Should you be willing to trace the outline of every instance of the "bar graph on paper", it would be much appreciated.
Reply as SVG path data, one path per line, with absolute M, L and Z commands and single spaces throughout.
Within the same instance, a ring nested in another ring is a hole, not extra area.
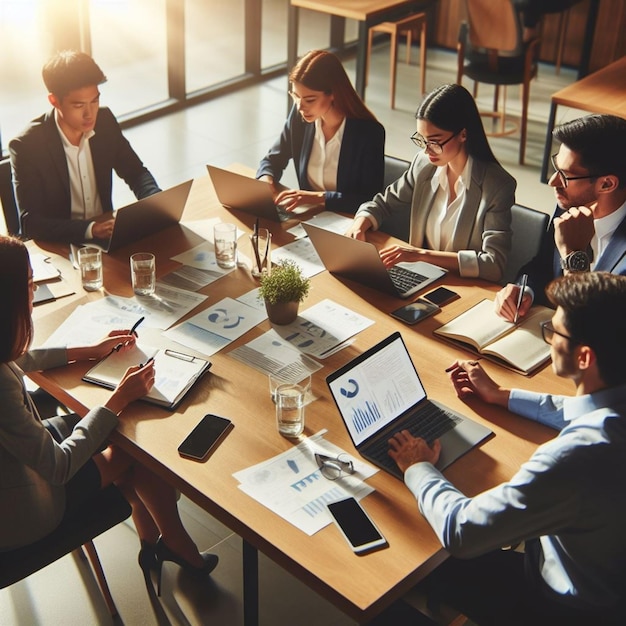
M 327 515 L 326 503 L 340 499 L 345 497 L 345 490 L 335 487 L 334 487 L 313 500 L 310 501 L 302 507 L 302 511 L 311 518 L 315 518 L 321 514 Z
M 352 422 L 357 433 L 360 433 L 381 419 L 382 416 L 375 402 L 366 401 L 364 407 L 358 407 L 353 409 L 352 414 Z

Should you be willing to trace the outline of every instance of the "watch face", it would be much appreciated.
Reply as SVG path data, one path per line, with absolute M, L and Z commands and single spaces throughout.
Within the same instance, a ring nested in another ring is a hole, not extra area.
M 587 254 L 583 251 L 576 251 L 567 256 L 567 260 L 570 271 L 587 271 L 589 268 L 589 260 Z

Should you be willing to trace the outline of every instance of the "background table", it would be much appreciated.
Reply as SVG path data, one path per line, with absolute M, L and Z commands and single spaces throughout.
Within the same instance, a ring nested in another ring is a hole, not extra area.
M 367 481 L 377 490 L 362 502 L 389 542 L 389 548 L 363 557 L 354 555 L 332 525 L 309 537 L 239 490 L 232 474 L 291 448 L 295 443 L 278 435 L 266 376 L 228 356 L 228 352 L 270 329 L 267 320 L 212 357 L 213 368 L 194 386 L 175 413 L 138 401 L 125 410 L 111 439 L 243 538 L 244 544 L 245 621 L 249 624 L 256 622 L 255 552 L 257 548 L 359 622 L 369 620 L 425 576 L 447 556 L 403 483 L 382 471 Z M 432 336 L 432 331 L 485 297 L 491 297 L 497 287 L 484 283 L 473 285 L 451 274 L 441 282 L 458 292 L 462 297 L 416 326 L 404 326 L 387 314 L 404 302 L 355 283 L 343 282 L 324 271 L 312 279 L 312 289 L 301 310 L 327 297 L 376 321 L 356 337 L 353 344 L 322 361 L 324 367 L 313 376 L 312 389 L 318 399 L 306 407 L 306 436 L 327 428 L 326 438 L 351 453 L 356 453 L 326 387 L 325 376 L 399 328 L 429 395 L 493 429 L 495 436 L 450 466 L 444 474 L 470 496 L 508 479 L 539 445 L 554 436 L 554 431 L 480 402 L 463 403 L 456 396 L 444 370 L 452 361 L 469 356 Z M 134 251 L 156 251 L 158 276 L 179 266 L 170 257 L 200 243 L 199 237 L 181 224 L 104 258 L 104 289 L 123 296 L 132 295 L 127 257 Z M 79 380 L 89 366 L 83 362 L 32 376 L 40 384 L 57 393 L 62 400 L 79 413 L 106 400 L 111 392 Z M 211 412 L 231 418 L 236 426 L 205 464 L 182 459 L 177 453 L 177 446 L 206 413 Z M 77 281 L 77 295 L 36 308 L 36 345 L 48 336 L 78 304 L 103 296 L 82 291 L 77 273 L 62 256 L 58 261 L 69 280 Z M 246 215 L 229 213 L 218 204 L 207 176 L 194 182 L 184 216 L 185 220 L 219 216 L 250 233 L 254 219 Z M 548 367 L 529 379 L 489 363 L 485 363 L 486 370 L 505 385 L 569 393 L 567 382 L 556 378 Z M 203 289 L 212 304 L 226 296 L 237 297 L 258 285 L 246 268 L 241 267 Z M 286 230 L 292 223 L 261 223 L 272 230 L 274 243 L 280 246 L 293 238 Z M 63 246 L 41 246 L 65 254 Z M 386 236 L 376 232 L 376 241 L 383 242 Z

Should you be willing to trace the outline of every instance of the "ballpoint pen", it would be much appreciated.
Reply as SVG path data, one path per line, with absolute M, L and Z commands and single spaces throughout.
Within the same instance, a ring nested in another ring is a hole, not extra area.
M 521 279 L 520 290 L 518 296 L 515 313 L 514 319 L 514 323 L 518 323 L 519 312 L 522 302 L 525 290 L 527 284 L 528 276 L 527 274 L 523 274 Z
M 144 321 L 145 317 L 141 317 L 132 327 L 130 330 L 129 334 L 137 336 L 136 330 L 143 321 Z
M 139 368 L 143 368 L 153 361 L 154 361 L 154 356 L 151 357 L 143 363 L 141 363 L 139 364 Z
M 253 250 L 256 260 L 257 266 L 259 273 L 262 271 L 260 255 L 259 256 L 258 241 L 259 221 L 258 217 L 255 222 L 253 234 L 252 238 L 253 246 Z

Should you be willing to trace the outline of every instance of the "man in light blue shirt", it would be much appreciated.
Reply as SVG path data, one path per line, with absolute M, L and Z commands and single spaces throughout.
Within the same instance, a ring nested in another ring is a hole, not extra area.
M 626 591 L 626 357 L 626 277 L 600 272 L 567 275 L 548 285 L 547 294 L 556 311 L 551 321 L 543 324 L 543 337 L 551 346 L 552 367 L 556 375 L 573 380 L 576 395 L 567 397 L 505 389 L 490 378 L 476 361 L 459 361 L 452 367 L 451 378 L 459 397 L 476 397 L 560 430 L 558 436 L 540 447 L 509 481 L 470 498 L 455 488 L 435 467 L 441 447 L 437 440 L 431 446 L 403 431 L 390 440 L 390 454 L 404 473 L 405 483 L 417 498 L 420 509 L 452 557 L 427 579 L 428 592 L 481 624 L 608 624 L 616 613 Z M 525 554 L 501 549 L 525 540 Z

